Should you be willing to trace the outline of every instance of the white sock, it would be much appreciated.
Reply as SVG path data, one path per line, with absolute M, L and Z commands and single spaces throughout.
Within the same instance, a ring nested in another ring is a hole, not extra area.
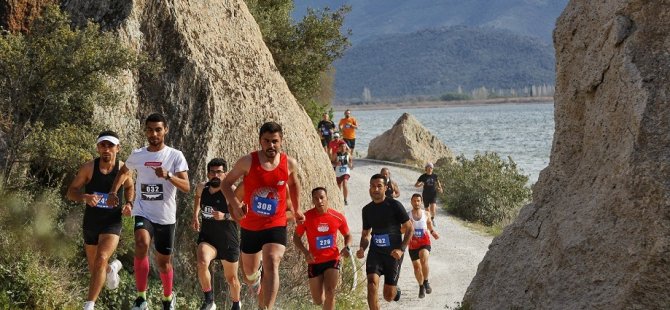
M 86 301 L 84 304 L 84 305 L 83 309 L 86 310 L 94 310 L 95 302 L 93 301 Z

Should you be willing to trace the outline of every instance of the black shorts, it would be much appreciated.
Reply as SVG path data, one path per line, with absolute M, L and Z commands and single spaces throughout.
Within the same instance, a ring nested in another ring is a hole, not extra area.
M 236 222 L 231 220 L 217 221 L 208 226 L 203 219 L 203 224 L 200 232 L 198 236 L 197 244 L 204 242 L 212 246 L 216 249 L 216 259 L 223 260 L 234 263 L 238 261 L 240 252 L 239 247 L 239 227 Z
M 253 231 L 242 228 L 240 230 L 240 244 L 241 252 L 247 254 L 255 254 L 262 250 L 263 245 L 270 243 L 280 244 L 286 246 L 287 242 L 287 230 L 286 226 L 280 226 L 278 227 L 273 227 L 268 229 L 257 231 Z
M 396 286 L 398 282 L 400 271 L 401 266 L 404 255 L 404 253 L 398 261 L 389 254 L 380 253 L 373 251 L 369 251 L 368 256 L 366 263 L 366 274 L 377 274 L 380 276 L 384 275 L 384 284 L 387 285 Z
M 434 193 L 424 193 L 423 195 L 422 193 L 423 199 L 424 208 L 428 208 L 430 204 L 435 203 L 436 203 L 436 196 L 438 196 Z
M 424 245 L 419 248 L 414 250 L 410 249 L 409 250 L 409 254 L 412 261 L 414 261 L 420 259 L 420 251 L 424 249 L 428 250 L 429 253 L 431 250 L 431 245 Z
M 353 139 L 347 139 L 345 138 L 343 139 L 351 150 L 353 150 L 355 147 L 355 143 L 356 139 L 355 138 Z
M 112 223 L 102 226 L 91 228 L 83 228 L 83 237 L 85 245 L 98 245 L 99 235 L 104 234 L 112 234 L 120 236 L 122 225 L 121 221 L 116 223 Z
M 308 264 L 308 277 L 311 278 L 317 277 L 325 273 L 326 270 L 331 268 L 339 270 L 340 266 L 340 261 L 338 260 L 332 260 L 326 262 L 315 264 Z
M 329 142 L 332 140 L 332 136 L 322 136 L 321 142 L 323 147 L 327 147 Z
M 151 239 L 153 240 L 156 251 L 164 255 L 172 255 L 175 236 L 175 224 L 169 224 L 165 225 L 153 223 L 147 219 L 141 216 L 135 216 L 135 221 L 134 230 L 144 229 L 148 231 Z

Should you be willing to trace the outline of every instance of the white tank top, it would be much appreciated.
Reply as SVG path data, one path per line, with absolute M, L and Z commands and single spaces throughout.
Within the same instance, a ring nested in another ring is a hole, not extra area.
M 419 220 L 415 219 L 412 214 L 412 210 L 410 210 L 409 212 L 408 210 L 408 215 L 410 218 L 413 224 L 415 230 L 419 229 L 423 229 L 425 231 L 429 230 L 428 229 L 427 224 L 427 218 L 424 210 L 419 210 L 421 214 L 421 216 Z

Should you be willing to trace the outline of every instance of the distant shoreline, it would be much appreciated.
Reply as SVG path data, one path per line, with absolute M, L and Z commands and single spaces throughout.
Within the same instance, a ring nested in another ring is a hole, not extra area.
M 346 104 L 334 104 L 332 107 L 337 111 L 341 111 L 347 109 L 354 110 L 369 110 L 392 109 L 423 108 L 454 107 L 506 104 L 544 103 L 549 104 L 553 104 L 553 97 L 514 97 L 512 98 L 499 98 L 491 99 L 469 100 L 441 101 L 425 101 L 409 102 L 387 103 Z

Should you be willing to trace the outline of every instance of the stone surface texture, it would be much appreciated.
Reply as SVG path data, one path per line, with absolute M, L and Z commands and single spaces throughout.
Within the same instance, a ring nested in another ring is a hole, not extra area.
M 395 123 L 392 128 L 371 140 L 368 149 L 367 158 L 395 162 L 423 167 L 426 162 L 435 162 L 441 158 L 454 158 L 453 153 L 439 138 L 435 136 L 427 129 L 414 117 L 408 113 L 404 113 Z
M 557 56 L 557 83 L 555 99 L 556 127 L 549 166 L 543 170 L 534 189 L 533 202 L 522 209 L 517 219 L 493 241 L 465 295 L 464 303 L 474 309 L 670 309 L 670 146 L 670 1 L 613 0 L 597 1 L 576 1 L 572 0 L 558 20 L 554 40 Z
M 39 14 L 42 7 L 48 4 L 53 4 L 59 2 L 56 0 L 0 0 L 0 28 L 12 32 L 20 31 L 25 33 L 28 29 L 30 24 Z

